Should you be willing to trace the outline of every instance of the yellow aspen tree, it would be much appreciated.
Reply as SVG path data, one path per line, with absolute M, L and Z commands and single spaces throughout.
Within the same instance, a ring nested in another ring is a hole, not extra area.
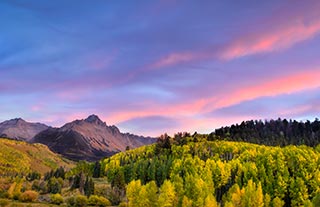
M 176 203 L 176 193 L 174 187 L 174 186 L 169 180 L 165 180 L 163 184 L 160 189 L 160 193 L 158 201 L 159 206 L 164 207 L 174 207 Z
M 183 196 L 182 203 L 181 202 L 181 207 L 192 207 L 192 202 L 193 204 L 192 200 L 185 196 Z
M 127 195 L 129 207 L 139 207 L 139 195 L 141 188 L 141 181 L 139 180 L 134 180 L 130 182 L 127 187 Z
M 204 207 L 217 207 L 219 206 L 216 200 L 212 194 L 211 194 L 207 196 L 204 203 Z

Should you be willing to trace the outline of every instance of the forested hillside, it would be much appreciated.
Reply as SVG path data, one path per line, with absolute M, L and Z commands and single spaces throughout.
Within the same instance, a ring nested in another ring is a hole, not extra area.
M 320 146 L 314 148 L 303 146 L 272 147 L 241 142 L 219 141 L 208 141 L 198 136 L 177 140 L 165 136 L 154 145 L 142 147 L 115 155 L 102 161 L 102 168 L 112 186 L 113 190 L 125 199 L 125 194 L 129 206 L 169 206 L 197 207 L 222 206 L 230 207 L 237 206 L 267 207 L 290 206 L 320 206 Z
M 235 142 L 219 140 L 209 141 L 207 135 L 194 134 L 193 136 L 183 133 L 171 138 L 167 135 L 161 136 L 155 144 L 119 153 L 113 156 L 94 163 L 80 162 L 72 169 L 57 168 L 41 176 L 36 169 L 30 167 L 32 162 L 40 162 L 40 166 L 45 166 L 43 162 L 51 152 L 43 145 L 33 145 L 22 142 L 3 140 L 1 151 L 2 169 L 12 169 L 3 167 L 9 165 L 19 173 L 7 177 L 0 182 L 0 202 L 12 203 L 19 202 L 40 202 L 45 205 L 54 204 L 63 204 L 69 206 L 112 206 L 147 207 L 247 207 L 294 207 L 299 206 L 316 207 L 320 206 L 320 146 L 310 147 L 304 145 L 298 146 L 275 147 L 241 142 Z M 58 167 L 60 158 L 52 162 Z M 7 164 L 2 160 L 10 160 Z M 12 160 L 16 160 L 16 165 Z
M 299 145 L 303 144 L 309 146 L 317 146 L 320 142 L 320 122 L 317 118 L 312 122 L 308 121 L 304 122 L 301 122 L 283 119 L 278 118 L 280 119 L 267 121 L 256 120 L 244 121 L 240 124 L 237 124 L 226 127 L 222 127 L 216 130 L 208 136 L 208 140 L 218 139 L 222 139 L 236 141 L 243 141 L 250 142 L 258 144 L 262 144 L 276 146 L 285 146 L 291 144 L 295 145 Z
M 18 141 L 1 138 L 0 141 L 0 176 L 12 176 L 24 174 L 25 175 L 30 172 L 35 171 L 44 174 L 44 173 L 62 166 L 67 169 L 73 167 L 74 163 L 49 150 L 47 146 L 40 144 L 30 144 L 22 141 Z

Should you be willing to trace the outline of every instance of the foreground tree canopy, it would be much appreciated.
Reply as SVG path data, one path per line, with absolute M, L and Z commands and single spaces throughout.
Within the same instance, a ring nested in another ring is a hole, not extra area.
M 217 206 L 240 207 L 245 206 L 260 207 L 297 206 L 319 206 L 320 186 L 320 147 L 315 148 L 303 146 L 272 147 L 241 142 L 219 141 L 208 141 L 200 136 L 186 137 L 179 139 L 174 139 L 163 135 L 157 144 L 123 152 L 102 161 L 102 170 L 114 187 L 126 193 L 127 202 L 129 206 L 165 206 L 169 207 L 174 206 L 213 207 Z

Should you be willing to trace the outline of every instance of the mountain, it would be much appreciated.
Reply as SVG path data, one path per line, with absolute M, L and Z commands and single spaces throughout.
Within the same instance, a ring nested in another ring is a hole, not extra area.
M 61 166 L 67 169 L 74 166 L 73 162 L 64 158 L 59 155 L 52 152 L 47 146 L 40 144 L 32 144 L 21 141 L 13 140 L 2 138 L 0 141 L 0 176 L 10 176 L 20 174 L 22 173 L 25 174 L 29 172 L 34 171 L 44 174 L 44 173 L 57 168 Z
M 37 134 L 32 140 L 32 142 L 45 144 L 52 150 L 69 158 L 75 160 L 90 160 L 88 161 L 98 160 L 106 156 L 110 156 L 121 151 L 125 151 L 127 147 L 134 148 L 144 145 L 154 143 L 156 139 L 148 137 L 144 137 L 120 132 L 116 126 L 108 126 L 105 122 L 101 121 L 99 117 L 95 115 L 90 115 L 88 118 L 71 122 L 66 124 L 60 128 L 53 128 L 51 127 Z
M 24 120 L 20 118 L 17 118 L 9 120 L 0 123 L 0 137 L 4 137 L 19 140 L 29 141 L 37 134 L 42 131 L 47 129 L 49 127 L 44 124 L 38 123 L 33 123 L 27 122 Z

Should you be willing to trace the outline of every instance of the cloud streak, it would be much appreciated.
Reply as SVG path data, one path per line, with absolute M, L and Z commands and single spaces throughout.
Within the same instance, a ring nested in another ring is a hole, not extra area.
M 258 32 L 250 31 L 236 37 L 232 40 L 222 45 L 214 45 L 204 50 L 174 52 L 167 55 L 154 62 L 154 63 L 147 67 L 147 70 L 157 69 L 169 66 L 200 60 L 216 60 L 231 61 L 238 58 L 255 55 L 263 53 L 270 53 L 288 49 L 299 43 L 313 38 L 320 33 L 320 17 L 317 13 L 319 8 L 319 4 L 311 5 L 308 11 L 310 13 L 315 14 L 316 18 L 311 20 L 306 19 L 309 14 L 295 17 L 291 13 L 287 18 L 292 18 L 280 26 L 276 25 L 277 18 L 272 18 L 271 23 L 266 25 L 272 28 L 265 29 L 259 28 Z M 283 11 L 281 11 L 275 15 L 281 16 Z M 263 23 L 260 24 L 265 26 Z
M 290 26 L 265 34 L 257 35 L 251 38 L 245 38 L 234 41 L 229 47 L 226 47 L 220 55 L 220 58 L 224 60 L 230 60 L 241 57 L 262 53 L 266 53 L 276 51 L 283 50 L 291 47 L 298 43 L 312 38 L 319 34 L 320 30 L 320 20 L 306 25 L 303 21 L 299 21 L 294 25 Z

